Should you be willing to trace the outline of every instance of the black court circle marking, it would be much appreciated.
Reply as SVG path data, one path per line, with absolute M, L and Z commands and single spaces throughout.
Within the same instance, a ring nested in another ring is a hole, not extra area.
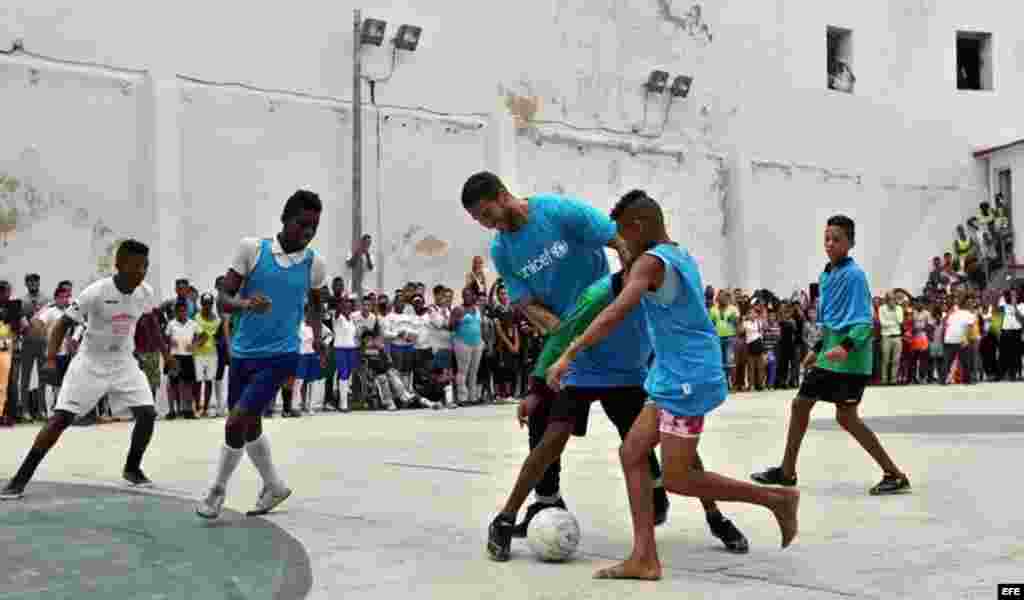
M 194 514 L 194 501 L 121 489 L 79 484 L 32 482 L 21 500 L 0 502 L 0 599 L 73 598 L 77 600 L 107 600 L 123 598 L 171 599 L 302 600 L 312 588 L 310 557 L 300 542 L 268 519 L 248 517 L 226 509 L 217 521 L 204 521 Z

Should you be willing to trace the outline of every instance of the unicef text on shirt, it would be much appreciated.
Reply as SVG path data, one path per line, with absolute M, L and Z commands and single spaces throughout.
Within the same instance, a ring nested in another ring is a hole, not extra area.
M 568 244 L 562 240 L 558 240 L 545 250 L 543 254 L 527 263 L 519 272 L 519 276 L 523 278 L 528 278 L 531 276 L 553 264 L 555 259 L 562 259 L 568 254 Z

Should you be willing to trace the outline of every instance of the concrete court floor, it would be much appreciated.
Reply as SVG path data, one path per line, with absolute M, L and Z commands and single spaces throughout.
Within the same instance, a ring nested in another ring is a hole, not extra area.
M 304 545 L 313 579 L 308 598 L 556 599 L 570 600 L 620 598 L 642 593 L 645 598 L 783 598 L 787 600 L 841 598 L 993 598 L 997 582 L 1024 582 L 1024 481 L 1024 415 L 1021 386 L 1007 382 L 972 386 L 869 388 L 862 411 L 894 458 L 911 477 L 914 494 L 877 498 L 866 494 L 881 474 L 852 438 L 836 426 L 830 405 L 816 406 L 800 463 L 800 534 L 792 547 L 781 552 L 777 527 L 767 510 L 730 503 L 723 509 L 751 539 L 751 554 L 734 557 L 709 535 L 695 499 L 674 498 L 668 524 L 657 530 L 665 577 L 657 583 L 593 581 L 592 571 L 628 553 L 631 537 L 625 490 L 617 459 L 618 436 L 595 404 L 588 437 L 571 441 L 564 459 L 563 491 L 583 530 L 579 557 L 567 564 L 537 563 L 523 540 L 513 541 L 513 560 L 502 565 L 488 561 L 484 552 L 485 528 L 513 481 L 525 453 L 526 433 L 515 424 L 513 404 L 455 410 L 336 414 L 265 422 L 278 467 L 296 494 L 267 519 Z M 709 420 L 700 448 L 708 468 L 745 479 L 750 472 L 779 461 L 792 391 L 733 395 Z M 151 498 L 195 498 L 206 488 L 223 434 L 223 420 L 159 422 L 143 467 L 158 486 Z M 131 424 L 121 423 L 71 429 L 37 472 L 36 481 L 107 485 L 117 488 Z M 13 473 L 39 426 L 0 430 L 0 480 Z M 229 490 L 228 507 L 244 513 L 256 498 L 258 475 L 245 458 Z M 0 599 L 56 597 L 23 590 L 12 577 L 0 577 Z M 185 534 L 205 526 L 179 501 L 174 529 Z M 220 526 L 243 528 L 247 518 L 232 511 Z M 10 503 L 0 507 L 0 524 L 12 517 Z M 40 482 L 21 502 L 28 503 L 46 487 Z M 234 592 L 210 597 L 250 598 L 236 586 Z M 179 597 L 170 583 L 166 593 L 143 597 Z M 19 544 L 6 541 L 8 559 Z

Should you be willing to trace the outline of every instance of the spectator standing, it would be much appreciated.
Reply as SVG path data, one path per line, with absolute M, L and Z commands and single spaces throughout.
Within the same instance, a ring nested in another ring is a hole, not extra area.
M 904 319 L 903 309 L 896 304 L 894 293 L 890 292 L 885 295 L 885 302 L 878 310 L 878 318 L 880 323 L 881 347 L 880 381 L 882 385 L 889 385 L 897 383 L 897 377 L 902 349 L 903 338 L 902 327 Z

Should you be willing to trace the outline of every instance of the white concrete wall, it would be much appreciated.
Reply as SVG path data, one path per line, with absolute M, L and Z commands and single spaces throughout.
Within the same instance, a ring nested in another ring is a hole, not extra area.
M 859 222 L 857 254 L 877 286 L 917 287 L 930 257 L 986 193 L 986 167 L 971 159 L 969 150 L 1013 137 L 1024 69 L 1024 45 L 1016 31 L 1024 6 L 999 0 L 924 0 L 912 3 L 783 0 L 700 3 L 711 39 L 688 33 L 679 24 L 693 3 L 663 0 L 576 0 L 466 3 L 447 0 L 429 3 L 376 1 L 363 5 L 364 16 L 388 20 L 390 36 L 403 21 L 425 29 L 418 51 L 400 55 L 394 78 L 375 89 L 381 111 L 378 161 L 377 113 L 368 109 L 364 123 L 364 229 L 377 239 L 384 289 L 410 279 L 458 284 L 472 255 L 486 252 L 487 237 L 461 210 L 457 197 L 465 176 L 484 167 L 497 171 L 518 193 L 564 190 L 605 209 L 631 187 L 644 187 L 666 204 L 674 235 L 700 256 L 708 283 L 771 287 L 786 293 L 814 279 L 822 266 L 821 231 L 826 216 L 843 211 Z M 0 247 L 0 275 L 18 279 L 29 269 L 42 271 L 45 287 L 62 277 L 88 281 L 110 241 L 135 234 L 154 243 L 154 283 L 166 294 L 174 278 L 184 273 L 206 289 L 225 266 L 240 235 L 272 235 L 285 197 L 298 186 L 319 191 L 329 210 L 317 242 L 337 274 L 351 245 L 351 6 L 180 2 L 172 5 L 128 5 L 106 1 L 69 9 L 49 0 L 13 0 L 0 17 L 0 49 L 22 37 L 28 50 L 53 57 L 141 71 L 65 67 L 23 56 L 0 57 L 0 171 L 67 198 L 79 217 L 66 226 L 22 218 L 7 247 Z M 954 88 L 956 29 L 993 32 L 995 91 L 962 93 Z M 859 81 L 853 96 L 825 90 L 825 30 L 829 25 L 853 29 L 853 67 Z M 665 121 L 665 97 L 645 100 L 641 85 L 653 67 L 696 77 L 690 98 L 673 101 Z M 364 71 L 381 76 L 390 69 L 387 49 L 367 48 Z M 38 86 L 26 83 L 30 66 L 41 71 Z M 126 96 L 120 82 L 138 83 Z

